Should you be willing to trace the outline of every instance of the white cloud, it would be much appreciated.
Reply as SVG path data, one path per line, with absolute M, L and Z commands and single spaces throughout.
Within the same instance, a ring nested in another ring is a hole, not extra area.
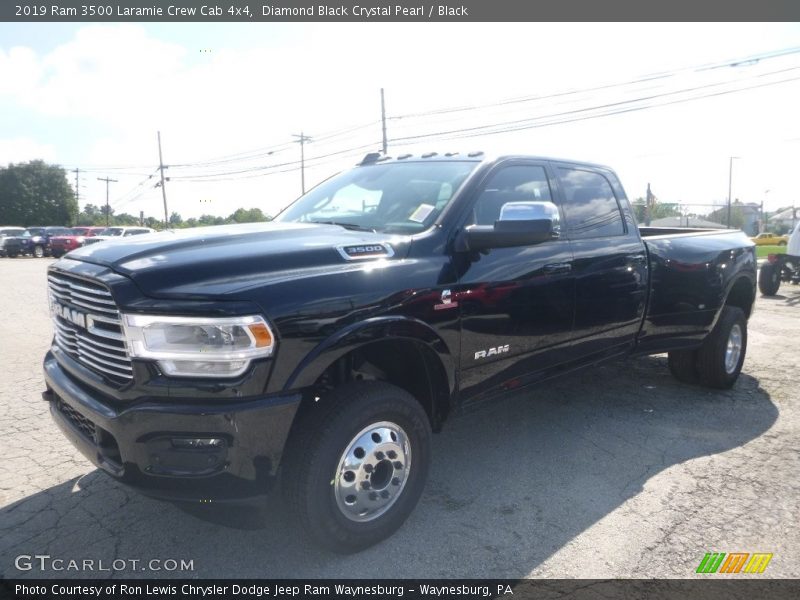
M 386 87 L 389 116 L 446 107 L 489 103 L 505 98 L 549 94 L 627 80 L 642 75 L 792 46 L 798 25 L 742 24 L 372 24 L 261 24 L 237 29 L 247 41 L 227 47 L 223 37 L 178 43 L 160 28 L 158 38 L 140 24 L 78 27 L 72 40 L 39 57 L 29 48 L 0 49 L 0 100 L 58 122 L 85 125 L 88 138 L 78 143 L 57 126 L 46 146 L 58 149 L 53 159 L 68 165 L 134 165 L 133 173 L 148 173 L 157 163 L 156 130 L 163 131 L 165 162 L 174 165 L 285 143 L 274 155 L 192 168 L 171 167 L 167 187 L 170 207 L 187 217 L 205 212 L 226 214 L 239 206 L 260 206 L 271 213 L 299 193 L 299 172 L 221 182 L 180 180 L 181 176 L 232 171 L 297 160 L 299 152 L 289 135 L 302 131 L 318 139 L 307 147 L 310 158 L 380 140 L 379 124 L 333 141 L 320 140 L 320 134 L 379 119 L 379 87 Z M 769 187 L 769 203 L 785 204 L 795 191 L 790 177 L 800 144 L 786 140 L 800 137 L 794 116 L 800 95 L 800 85 L 795 83 L 639 112 L 494 136 L 447 141 L 428 140 L 411 148 L 440 150 L 459 149 L 513 150 L 599 161 L 617 168 L 631 197 L 641 195 L 649 181 L 662 199 L 704 202 L 725 198 L 729 155 L 743 156 L 735 168 L 735 196 L 758 202 Z M 511 120 L 578 109 L 583 106 L 635 97 L 624 87 L 495 108 L 487 113 L 473 112 L 435 116 L 422 120 L 389 120 L 390 137 L 478 125 L 488 120 Z M 112 201 L 129 200 L 120 209 L 160 215 L 160 192 L 152 188 L 138 200 L 140 175 L 110 174 L 121 181 L 112 187 Z M 662 92 L 684 81 L 689 84 L 768 69 L 766 63 L 745 69 L 695 74 L 633 87 L 639 95 Z M 352 156 L 308 168 L 307 181 L 311 183 L 355 161 Z M 105 201 L 105 187 L 90 176 L 84 197 L 94 202 Z M 175 26 L 177 31 L 185 41 L 192 25 Z M 769 64 L 797 65 L 796 57 Z
M 55 147 L 51 144 L 42 144 L 28 138 L 16 137 L 17 138 L 0 139 L 0 166 L 4 166 L 10 163 L 17 163 L 40 159 L 48 162 L 52 162 L 56 160 L 57 154 Z

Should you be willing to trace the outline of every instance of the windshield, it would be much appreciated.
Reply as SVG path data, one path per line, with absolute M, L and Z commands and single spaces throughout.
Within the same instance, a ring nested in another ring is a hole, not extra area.
M 353 169 L 327 180 L 296 201 L 274 220 L 284 222 L 311 222 L 339 224 L 349 228 L 371 230 L 390 233 L 416 233 L 429 227 L 451 199 L 456 190 L 479 163 L 450 161 L 446 162 L 418 162 L 379 164 Z
M 72 228 L 71 231 L 71 235 L 80 236 L 84 236 L 88 233 L 88 228 Z
M 11 236 L 21 235 L 23 233 L 21 230 L 17 229 L 3 229 L 1 230 L 0 231 L 0 235 L 4 235 Z
M 98 235 L 107 236 L 122 236 L 124 229 L 116 227 L 110 227 L 112 228 L 107 228 L 101 231 Z

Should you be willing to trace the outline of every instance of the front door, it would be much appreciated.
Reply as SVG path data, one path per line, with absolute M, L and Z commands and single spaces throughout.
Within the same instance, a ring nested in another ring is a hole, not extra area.
M 451 300 L 458 302 L 461 316 L 460 382 L 462 396 L 466 401 L 477 395 L 518 384 L 528 374 L 551 367 L 567 359 L 566 348 L 571 338 L 575 303 L 575 282 L 572 270 L 572 252 L 569 242 L 560 234 L 552 239 L 538 244 L 507 248 L 498 248 L 453 258 L 461 262 L 459 283 Z M 488 176 L 479 190 L 464 225 L 494 225 L 503 212 L 512 213 L 515 203 L 545 203 L 560 216 L 545 164 L 525 161 L 513 161 L 499 164 Z

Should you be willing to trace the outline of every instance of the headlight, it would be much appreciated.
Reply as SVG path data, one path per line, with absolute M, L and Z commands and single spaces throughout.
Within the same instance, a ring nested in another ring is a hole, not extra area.
M 248 369 L 251 359 L 270 356 L 274 351 L 275 340 L 269 325 L 261 316 L 249 316 L 222 318 L 177 317 L 167 316 L 124 314 L 122 321 L 131 357 L 155 359 L 166 374 L 175 376 L 208 377 L 236 377 Z

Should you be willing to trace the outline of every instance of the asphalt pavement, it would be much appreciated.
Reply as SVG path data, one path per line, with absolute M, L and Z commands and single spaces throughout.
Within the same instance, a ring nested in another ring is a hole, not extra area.
M 768 552 L 774 555 L 762 577 L 800 577 L 800 398 L 798 383 L 800 348 L 800 287 L 784 284 L 775 298 L 759 297 L 750 324 L 749 348 L 742 376 L 732 391 L 713 391 L 681 384 L 670 377 L 664 355 L 616 362 L 531 390 L 453 420 L 434 440 L 434 457 L 428 485 L 418 507 L 398 533 L 380 545 L 353 556 L 331 555 L 310 545 L 293 526 L 277 497 L 257 508 L 175 505 L 150 499 L 122 487 L 88 463 L 57 430 L 40 395 L 44 387 L 40 364 L 53 335 L 46 303 L 46 259 L 0 259 L 0 574 L 4 577 L 262 577 L 277 578 L 428 577 L 691 578 L 706 552 Z

